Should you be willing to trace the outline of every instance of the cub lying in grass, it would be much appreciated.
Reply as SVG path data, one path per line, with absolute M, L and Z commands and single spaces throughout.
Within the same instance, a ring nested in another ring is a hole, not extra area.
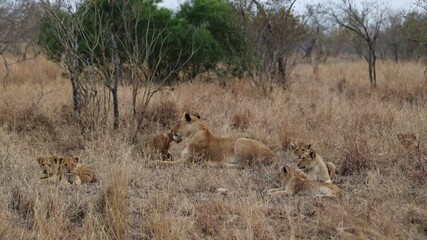
M 39 157 L 38 156 L 37 161 L 42 171 L 43 176 L 41 176 L 38 180 L 38 182 L 57 182 L 61 181 L 62 175 L 62 164 L 59 157 L 57 156 L 48 156 L 46 157 Z
M 145 156 L 152 160 L 154 157 L 159 156 L 161 161 L 168 160 L 173 161 L 173 158 L 169 150 L 171 142 L 174 141 L 178 143 L 181 141 L 179 140 L 174 140 L 172 131 L 168 131 L 168 132 L 156 135 L 150 136 L 145 143 Z
M 294 168 L 289 166 L 282 166 L 281 173 L 286 183 L 285 189 L 281 188 L 277 188 L 269 189 L 267 192 L 269 195 L 277 197 L 278 196 L 286 196 L 303 195 L 308 196 L 331 197 L 338 197 L 342 196 L 344 192 L 340 188 L 335 185 L 331 183 L 324 183 L 313 181 L 314 180 L 305 179 L 303 175 Z
M 60 160 L 62 162 L 63 168 L 64 176 L 67 180 L 69 183 L 78 185 L 88 183 L 92 183 L 97 182 L 97 179 L 95 173 L 95 169 L 89 166 L 83 165 L 82 166 L 79 162 L 78 164 L 79 159 L 78 157 L 70 156 L 64 156 L 66 157 L 61 157 Z
M 406 133 L 399 133 L 397 136 L 400 143 L 406 150 L 411 151 L 415 151 L 417 147 L 416 139 L 417 141 L 417 139 L 415 134 L 410 132 Z

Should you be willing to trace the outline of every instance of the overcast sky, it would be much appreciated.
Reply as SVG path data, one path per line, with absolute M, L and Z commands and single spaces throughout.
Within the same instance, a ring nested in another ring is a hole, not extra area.
M 408 10 L 414 7 L 413 4 L 416 0 L 388 0 L 387 2 L 393 10 L 401 10 L 403 9 Z M 334 0 L 298 0 L 295 4 L 295 10 L 298 12 L 303 12 L 306 4 L 309 4 L 326 3 Z M 180 4 L 181 4 L 186 1 L 184 0 L 163 0 L 163 1 L 160 5 L 174 10 L 178 8 Z

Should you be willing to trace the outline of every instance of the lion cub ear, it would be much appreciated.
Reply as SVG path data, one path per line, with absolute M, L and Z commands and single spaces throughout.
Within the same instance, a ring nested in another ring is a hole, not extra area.
M 199 114 L 197 113 L 193 113 L 193 115 L 197 117 L 199 120 L 201 118 Z
M 310 144 L 306 144 L 307 149 L 311 149 L 312 148 L 312 144 L 308 143 Z
M 79 162 L 79 158 L 78 157 L 74 157 L 75 162 L 78 163 Z
M 290 149 L 293 150 L 295 149 L 295 144 L 294 143 L 290 143 Z
M 39 157 L 37 159 L 38 164 L 41 165 L 44 159 L 45 158 Z
M 413 141 L 416 141 L 416 135 L 415 134 L 411 134 L 411 139 L 412 137 Z
M 285 175 L 288 174 L 289 171 L 288 170 L 286 166 L 284 166 L 283 165 L 282 170 Z
M 190 114 L 186 112 L 184 115 L 187 122 L 191 122 L 191 118 Z
M 60 161 L 58 157 L 57 156 L 53 156 L 53 161 L 55 164 L 59 162 Z

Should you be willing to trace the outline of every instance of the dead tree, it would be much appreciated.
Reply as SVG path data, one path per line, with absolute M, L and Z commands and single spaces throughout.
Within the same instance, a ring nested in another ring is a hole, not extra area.
M 40 20 L 40 12 L 37 3 L 33 1 L 27 0 L 7 1 L 9 0 L 0 0 L 0 57 L 3 62 L 5 70 L 3 77 L 3 86 L 5 87 L 8 81 L 8 78 L 10 74 L 10 70 L 9 66 L 20 61 L 26 60 L 26 53 L 27 47 L 31 45 L 36 33 L 36 27 Z M 21 57 L 15 55 L 19 55 L 19 48 L 24 44 L 27 46 Z M 17 57 L 16 59 L 11 59 L 6 57 L 6 53 L 11 53 Z
M 49 25 L 50 29 L 55 36 L 62 51 L 61 55 L 57 60 L 60 66 L 62 67 L 69 77 L 72 88 L 74 113 L 79 117 L 81 112 L 83 97 L 87 91 L 79 78 L 83 68 L 82 65 L 84 61 L 79 53 L 78 39 L 83 30 L 83 15 L 76 15 L 71 4 L 65 5 L 52 4 L 48 1 L 41 1 L 44 14 L 44 19 Z M 66 14 L 62 14 L 64 10 Z
M 339 24 L 339 26 L 355 34 L 355 37 L 363 40 L 364 44 L 360 50 L 360 53 L 368 63 L 369 78 L 371 86 L 375 88 L 377 83 L 376 68 L 376 62 L 377 58 L 376 53 L 376 48 L 377 40 L 384 22 L 386 20 L 385 15 L 387 11 L 388 7 L 384 2 L 372 1 L 364 1 L 361 5 L 357 5 L 353 0 L 340 0 L 340 1 L 332 5 L 329 10 L 332 20 Z

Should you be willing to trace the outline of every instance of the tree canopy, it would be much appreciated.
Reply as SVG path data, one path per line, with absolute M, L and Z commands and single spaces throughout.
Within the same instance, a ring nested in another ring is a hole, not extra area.
M 94 61 L 98 64 L 109 64 L 100 62 L 101 57 L 107 59 L 110 54 L 106 45 L 109 40 L 108 34 L 112 34 L 116 37 L 122 63 L 127 61 L 124 53 L 128 50 L 137 51 L 143 49 L 147 50 L 143 45 L 151 44 L 149 57 L 155 58 L 160 54 L 164 54 L 161 65 L 165 68 L 171 66 L 182 65 L 182 71 L 189 71 L 193 76 L 201 72 L 214 68 L 218 62 L 228 62 L 232 55 L 232 50 L 240 47 L 241 42 L 238 38 L 238 33 L 230 24 L 232 16 L 232 8 L 227 2 L 220 0 L 194 0 L 184 3 L 176 14 L 167 9 L 158 6 L 158 1 L 141 0 L 119 1 L 97 0 L 95 1 L 85 1 L 78 5 L 74 14 L 58 7 L 54 9 L 60 19 L 53 19 L 59 21 L 64 29 L 68 28 L 74 22 L 79 21 L 79 27 L 75 29 L 78 40 L 78 51 L 82 61 Z M 51 60 L 59 61 L 64 49 L 60 43 L 61 34 L 55 32 L 51 18 L 47 18 L 42 23 L 38 41 L 39 45 L 43 47 Z M 148 64 L 158 64 L 154 59 L 148 59 Z M 146 57 L 146 54 L 141 54 L 140 57 Z

